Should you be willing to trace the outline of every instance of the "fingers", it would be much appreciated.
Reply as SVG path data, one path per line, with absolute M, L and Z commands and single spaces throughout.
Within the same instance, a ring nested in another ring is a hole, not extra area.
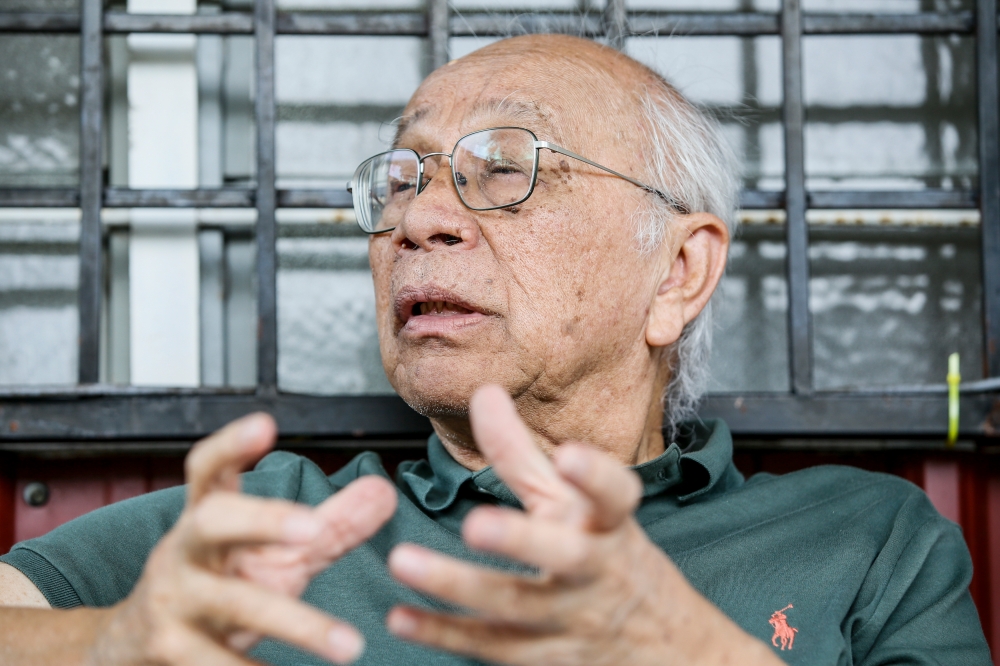
M 188 579 L 187 595 L 191 605 L 187 619 L 226 632 L 236 630 L 264 635 L 292 644 L 338 663 L 348 663 L 356 659 L 363 649 L 364 641 L 355 629 L 326 615 L 317 609 L 298 600 L 237 579 L 222 578 L 208 574 L 198 574 Z
M 521 512 L 493 507 L 481 507 L 471 512 L 463 524 L 463 537 L 472 548 L 497 554 L 534 566 L 547 573 L 568 575 L 576 577 L 589 575 L 599 567 L 599 562 L 595 561 L 596 544 L 592 536 L 576 527 L 559 522 L 539 520 Z
M 256 663 L 226 649 L 204 634 L 179 622 L 160 628 L 146 651 L 151 663 L 164 664 L 182 664 L 186 666 L 252 666 Z
M 554 464 L 559 473 L 584 493 L 591 501 L 591 529 L 610 530 L 618 526 L 635 511 L 642 494 L 642 485 L 636 474 L 625 468 L 617 461 L 597 450 L 580 444 L 569 443 L 559 446 L 554 455 Z
M 389 559 L 389 570 L 399 581 L 415 589 L 447 602 L 469 609 L 492 619 L 513 624 L 525 624 L 537 627 L 551 623 L 554 616 L 552 605 L 558 601 L 544 584 L 537 580 L 481 567 L 412 545 L 402 545 L 393 550 Z
M 585 506 L 573 488 L 562 480 L 550 461 L 536 445 L 529 431 L 517 414 L 513 401 L 501 387 L 487 384 L 476 391 L 470 401 L 470 417 L 474 438 L 479 449 L 529 512 L 540 513 L 547 517 L 581 521 L 585 515 Z
M 277 433 L 274 421 L 268 414 L 255 413 L 234 421 L 207 438 L 194 445 L 185 462 L 185 474 L 188 487 L 188 505 L 194 505 L 207 494 L 217 490 L 235 491 L 239 489 L 238 474 L 266 453 L 273 445 Z
M 411 608 L 396 607 L 388 614 L 387 623 L 390 632 L 401 638 L 486 661 L 513 664 L 588 663 L 587 655 L 574 655 L 575 659 L 567 654 L 569 646 L 559 635 L 547 635 L 511 626 L 500 625 L 476 618 L 440 615 Z
M 321 569 L 337 558 L 364 542 L 377 532 L 394 514 L 397 504 L 397 490 L 388 480 L 377 476 L 364 476 L 354 481 L 315 509 L 315 516 L 323 527 L 316 546 L 317 565 Z
M 221 546 L 278 543 L 293 544 L 306 543 L 318 537 L 325 526 L 313 510 L 306 506 L 282 500 L 260 498 L 232 492 L 216 492 L 205 498 L 185 515 L 179 525 L 182 544 L 189 553 L 198 553 L 203 549 Z

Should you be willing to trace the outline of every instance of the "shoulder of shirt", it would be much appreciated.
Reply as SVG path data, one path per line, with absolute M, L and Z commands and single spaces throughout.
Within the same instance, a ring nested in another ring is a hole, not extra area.
M 314 462 L 305 456 L 286 451 L 273 451 L 260 460 L 251 472 L 243 475 L 243 490 L 249 494 L 265 497 L 275 497 L 313 504 L 320 502 L 361 476 L 375 474 L 388 478 L 377 453 L 368 451 L 358 454 L 345 465 L 329 476 Z
M 892 516 L 897 520 L 904 518 L 915 527 L 935 525 L 958 527 L 938 512 L 922 489 L 904 478 L 886 473 L 869 471 L 842 465 L 820 465 L 781 475 L 761 473 L 750 476 L 741 488 L 767 490 L 780 495 L 801 506 L 834 503 L 840 506 L 870 507 L 870 513 L 887 517 Z

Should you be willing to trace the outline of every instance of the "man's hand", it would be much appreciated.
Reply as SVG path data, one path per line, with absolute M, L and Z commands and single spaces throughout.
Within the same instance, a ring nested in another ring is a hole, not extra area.
M 262 636 L 271 636 L 342 664 L 354 660 L 363 648 L 363 640 L 355 629 L 298 600 L 311 578 L 335 560 L 369 538 L 395 512 L 396 490 L 384 479 L 368 476 L 354 482 L 315 509 L 287 501 L 252 497 L 240 493 L 238 474 L 272 448 L 276 433 L 274 421 L 264 414 L 255 414 L 235 422 L 195 446 L 186 460 L 187 505 L 176 525 L 155 548 L 133 593 L 110 612 L 98 635 L 90 658 L 94 664 L 249 664 L 243 653 Z
M 606 455 L 581 445 L 561 444 L 551 462 L 539 451 L 503 389 L 494 386 L 481 388 L 471 400 L 472 428 L 478 447 L 526 508 L 525 512 L 485 507 L 472 511 L 463 526 L 463 537 L 472 548 L 502 555 L 538 568 L 538 576 L 520 576 L 482 568 L 412 545 L 399 545 L 389 557 L 390 570 L 400 581 L 416 589 L 472 611 L 467 615 L 444 615 L 401 606 L 390 611 L 388 629 L 399 636 L 442 649 L 500 663 L 570 665 L 780 663 L 762 643 L 749 636 L 696 591 L 660 549 L 651 543 L 632 515 L 641 496 L 639 477 Z

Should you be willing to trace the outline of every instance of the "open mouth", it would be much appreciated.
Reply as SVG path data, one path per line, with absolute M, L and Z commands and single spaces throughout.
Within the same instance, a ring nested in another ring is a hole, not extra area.
M 471 303 L 450 290 L 431 286 L 416 287 L 407 285 L 396 296 L 396 314 L 404 330 L 414 334 L 432 334 L 462 329 L 488 318 L 490 313 Z
M 411 310 L 411 316 L 431 315 L 446 316 L 451 316 L 465 314 L 471 314 L 473 311 L 458 304 L 447 301 L 423 301 L 414 303 Z

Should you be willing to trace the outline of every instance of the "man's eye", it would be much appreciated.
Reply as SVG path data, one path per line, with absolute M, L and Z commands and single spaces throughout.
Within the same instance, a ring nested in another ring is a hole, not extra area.
M 413 183 L 406 181 L 400 181 L 395 184 L 392 188 L 393 193 L 398 194 L 407 191 L 413 187 Z
M 517 174 L 523 173 L 523 170 L 516 163 L 506 160 L 490 162 L 487 166 L 487 172 L 492 175 Z

